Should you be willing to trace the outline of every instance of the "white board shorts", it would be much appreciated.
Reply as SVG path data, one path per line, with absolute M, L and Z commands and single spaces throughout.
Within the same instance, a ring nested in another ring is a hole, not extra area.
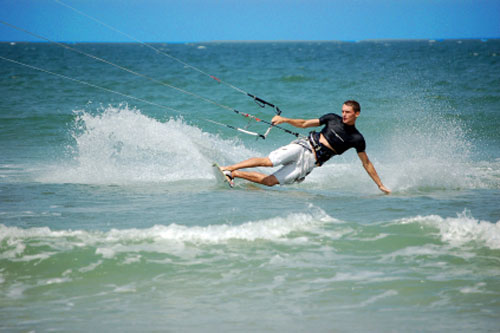
M 305 178 L 316 166 L 316 160 L 308 139 L 299 139 L 285 146 L 279 148 L 271 152 L 268 157 L 270 159 L 274 166 L 283 165 L 280 169 L 273 173 L 279 182 L 280 185 L 289 184 L 296 182 L 302 182 Z

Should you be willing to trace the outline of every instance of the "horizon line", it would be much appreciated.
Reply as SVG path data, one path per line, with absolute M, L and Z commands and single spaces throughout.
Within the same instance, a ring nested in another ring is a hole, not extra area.
M 483 41 L 500 39 L 500 37 L 453 37 L 449 38 L 374 38 L 354 40 L 317 40 L 313 39 L 309 40 L 288 40 L 284 39 L 280 40 L 218 40 L 196 41 L 143 41 L 139 42 L 135 41 L 62 41 L 55 41 L 61 43 L 105 43 L 128 44 L 139 44 L 143 43 L 154 44 L 191 44 L 214 43 L 333 43 L 348 43 L 371 42 L 385 42 L 390 41 L 394 42 L 415 41 L 431 41 L 438 42 L 450 40 L 452 41 L 467 40 L 476 40 Z M 50 41 L 10 40 L 0 40 L 0 43 L 54 43 Z

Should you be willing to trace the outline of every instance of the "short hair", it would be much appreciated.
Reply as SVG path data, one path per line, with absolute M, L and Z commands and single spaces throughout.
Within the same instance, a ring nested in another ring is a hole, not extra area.
M 349 106 L 351 106 L 355 112 L 361 112 L 361 108 L 359 103 L 357 101 L 353 100 L 348 100 L 343 103 L 343 104 Z

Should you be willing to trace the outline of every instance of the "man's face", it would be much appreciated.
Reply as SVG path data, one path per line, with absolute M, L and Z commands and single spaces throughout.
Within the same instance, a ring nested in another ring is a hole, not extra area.
M 347 124 L 348 125 L 354 125 L 357 117 L 359 116 L 360 112 L 354 112 L 353 107 L 344 104 L 342 107 L 342 113 L 343 123 Z

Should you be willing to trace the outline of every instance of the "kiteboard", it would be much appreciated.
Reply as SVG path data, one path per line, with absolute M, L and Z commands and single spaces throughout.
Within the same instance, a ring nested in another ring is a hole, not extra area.
M 221 168 L 218 164 L 219 163 L 214 162 L 213 165 L 214 172 L 216 179 L 218 183 L 224 184 L 232 188 L 234 187 L 234 183 L 229 177 L 224 174 Z

